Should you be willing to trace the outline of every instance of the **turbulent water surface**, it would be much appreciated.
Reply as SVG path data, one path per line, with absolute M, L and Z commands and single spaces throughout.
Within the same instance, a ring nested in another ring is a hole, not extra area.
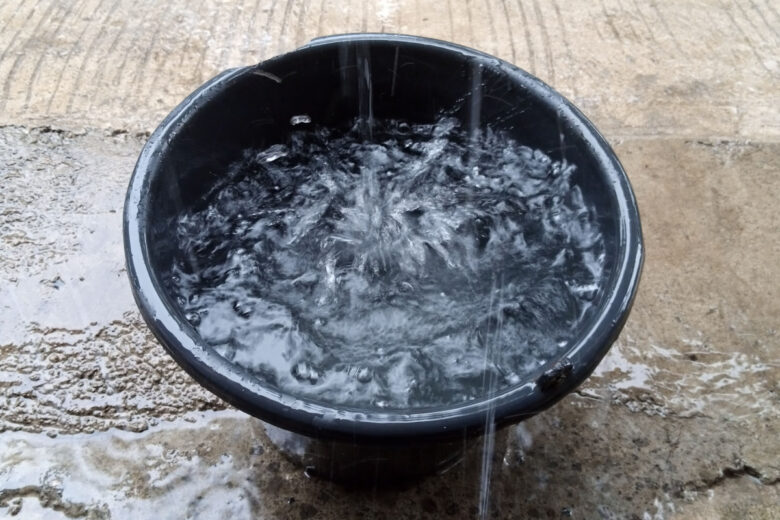
M 604 274 L 604 245 L 593 210 L 571 180 L 575 165 L 554 161 L 496 131 L 467 135 L 453 119 L 444 118 L 431 125 L 413 125 L 397 121 L 375 122 L 369 139 L 358 124 L 348 130 L 322 129 L 300 120 L 286 143 L 245 152 L 243 159 L 234 163 L 198 206 L 179 216 L 176 225 L 177 254 L 167 280 L 185 315 L 204 340 L 227 359 L 251 371 L 257 378 L 290 394 L 329 403 L 385 408 L 417 408 L 467 401 L 519 382 L 566 346 L 588 315 Z

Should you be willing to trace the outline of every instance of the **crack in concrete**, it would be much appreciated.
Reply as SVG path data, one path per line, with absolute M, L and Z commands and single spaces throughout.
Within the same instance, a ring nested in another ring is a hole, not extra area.
M 694 481 L 688 482 L 679 487 L 675 492 L 676 497 L 683 497 L 689 493 L 696 493 L 708 491 L 718 486 L 731 479 L 737 479 L 743 477 L 751 477 L 758 483 L 765 486 L 772 486 L 780 484 L 780 477 L 770 479 L 764 476 L 758 468 L 744 463 L 740 463 L 734 467 L 728 466 L 720 470 L 716 476 L 698 481 Z

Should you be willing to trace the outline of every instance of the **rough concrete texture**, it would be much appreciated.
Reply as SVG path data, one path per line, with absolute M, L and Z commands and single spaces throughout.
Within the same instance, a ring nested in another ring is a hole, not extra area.
M 614 145 L 632 180 L 642 212 L 647 254 L 641 289 L 625 331 L 591 380 L 554 408 L 500 434 L 493 456 L 488 514 L 492 518 L 780 519 L 780 335 L 780 218 L 774 206 L 780 198 L 779 6 L 770 0 L 636 2 L 629 0 L 586 2 L 497 1 L 259 2 L 40 1 L 0 5 L 0 367 L 0 518 L 216 518 L 472 518 L 478 514 L 482 449 L 478 445 L 458 468 L 403 488 L 355 490 L 310 478 L 274 451 L 259 422 L 232 410 L 190 380 L 151 337 L 137 312 L 126 281 L 121 240 L 121 207 L 132 166 L 146 136 L 170 109 L 201 82 L 224 68 L 256 62 L 322 34 L 352 31 L 397 31 L 449 39 L 495 53 L 535 73 L 577 103 Z

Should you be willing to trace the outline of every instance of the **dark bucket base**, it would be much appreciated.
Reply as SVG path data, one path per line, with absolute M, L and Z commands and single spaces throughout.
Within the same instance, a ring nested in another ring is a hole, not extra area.
M 303 468 L 306 474 L 355 486 L 375 487 L 377 485 L 408 484 L 427 476 L 444 473 L 460 463 L 468 450 L 477 441 L 472 438 L 446 442 L 418 442 L 408 445 L 376 445 L 317 439 L 293 433 L 266 423 L 265 428 L 268 438 L 280 451 L 285 457 Z

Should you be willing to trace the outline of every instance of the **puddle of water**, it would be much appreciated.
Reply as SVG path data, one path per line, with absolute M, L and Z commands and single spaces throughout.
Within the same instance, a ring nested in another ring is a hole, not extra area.
M 260 498 L 252 477 L 252 464 L 244 459 L 250 456 L 254 422 L 237 412 L 221 412 L 189 414 L 182 419 L 158 426 L 140 434 L 116 430 L 90 434 L 63 435 L 53 438 L 38 434 L 11 432 L 0 434 L 0 488 L 5 493 L 0 515 L 20 506 L 19 518 L 57 518 L 60 512 L 72 517 L 112 518 L 170 518 L 187 517 L 214 518 L 224 516 L 231 518 L 253 518 Z M 227 446 L 219 441 L 243 436 L 239 442 L 248 443 L 245 457 L 232 443 L 229 451 L 219 452 Z
M 610 381 L 610 386 L 618 390 L 633 388 L 652 390 L 652 379 L 655 372 L 654 368 L 644 363 L 633 361 L 627 358 L 624 352 L 625 348 L 616 343 L 592 374 L 596 377 L 609 377 Z
M 752 416 L 764 416 L 775 413 L 776 403 L 772 389 L 773 381 L 777 381 L 780 366 L 765 362 L 757 356 L 739 352 L 729 352 L 717 351 L 705 346 L 700 340 L 683 338 L 681 342 L 686 346 L 686 352 L 649 343 L 642 346 L 628 335 L 616 343 L 594 372 L 587 388 L 600 394 L 599 387 L 615 393 L 620 400 L 633 399 L 641 394 L 650 396 L 655 404 L 653 413 L 671 413 L 682 416 L 706 415 L 711 416 L 727 416 L 736 419 Z

